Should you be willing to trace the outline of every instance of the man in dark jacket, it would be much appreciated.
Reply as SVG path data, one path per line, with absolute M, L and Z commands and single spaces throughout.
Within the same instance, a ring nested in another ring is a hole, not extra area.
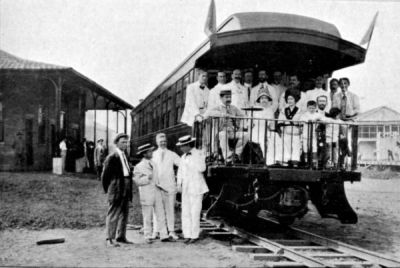
M 107 239 L 107 245 L 115 247 L 119 246 L 117 242 L 131 244 L 133 243 L 126 239 L 126 226 L 128 218 L 129 208 L 129 201 L 132 201 L 132 171 L 124 151 L 127 149 L 129 136 L 121 133 L 117 135 L 114 141 L 116 148 L 115 152 L 107 156 L 105 161 L 101 179 L 104 190 L 108 195 L 109 208 L 106 219 Z M 116 243 L 114 240 L 116 236 Z

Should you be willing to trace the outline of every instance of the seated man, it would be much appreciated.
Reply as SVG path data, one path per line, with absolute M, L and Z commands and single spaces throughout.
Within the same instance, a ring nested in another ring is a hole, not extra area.
M 244 116 L 244 113 L 235 106 L 231 105 L 232 98 L 232 94 L 231 90 L 221 90 L 220 95 L 221 101 L 220 105 L 206 111 L 204 115 L 205 118 L 212 117 L 221 117 L 216 121 L 219 121 L 212 125 L 218 128 L 218 133 L 219 141 L 223 156 L 226 162 L 232 162 L 234 158 L 239 158 L 243 150 L 245 144 L 248 142 L 249 138 L 246 132 L 243 131 L 243 119 L 236 118 Z M 229 147 L 230 143 L 234 148 L 233 152 Z

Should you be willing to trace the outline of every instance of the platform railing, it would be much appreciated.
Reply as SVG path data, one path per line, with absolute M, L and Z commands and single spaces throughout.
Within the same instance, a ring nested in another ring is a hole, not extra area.
M 319 169 L 356 170 L 357 164 L 357 150 L 358 126 L 354 123 L 333 122 L 326 120 L 304 122 L 306 121 L 269 119 L 249 117 L 210 117 L 206 119 L 198 116 L 193 129 L 193 134 L 196 138 L 196 146 L 205 152 L 208 164 L 223 165 L 242 165 L 301 168 L 308 169 Z

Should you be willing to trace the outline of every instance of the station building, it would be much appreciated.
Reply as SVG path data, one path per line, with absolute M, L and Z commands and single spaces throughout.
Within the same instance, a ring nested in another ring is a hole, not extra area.
M 86 77 L 72 68 L 22 59 L 4 51 L 0 50 L 0 170 L 50 170 L 52 166 L 52 158 L 58 155 L 59 142 L 66 136 L 72 143 L 79 144 L 85 136 L 85 113 L 90 110 L 94 111 L 93 137 L 89 138 L 96 142 L 96 110 L 107 110 L 107 119 L 105 123 L 108 129 L 108 112 L 127 113 L 127 109 L 133 109 L 131 105 L 92 80 Z M 105 138 L 108 145 L 109 134 Z
M 358 121 L 360 125 L 359 129 L 358 164 L 363 165 L 377 164 L 384 165 L 400 165 L 400 113 L 393 109 L 386 106 L 382 106 L 366 111 L 359 115 Z

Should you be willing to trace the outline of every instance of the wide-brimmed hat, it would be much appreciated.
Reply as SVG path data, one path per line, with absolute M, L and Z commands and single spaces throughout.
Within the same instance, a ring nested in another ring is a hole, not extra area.
M 194 138 L 190 135 L 185 135 L 187 136 L 184 136 L 178 139 L 178 144 L 177 142 L 176 146 L 181 146 L 186 145 L 192 143 L 196 141 L 196 138 Z
M 115 143 L 116 145 L 121 138 L 125 138 L 129 139 L 129 135 L 128 135 L 124 133 L 120 133 L 116 135 L 113 141 L 114 145 Z
M 150 150 L 154 150 L 155 148 L 154 146 L 149 143 L 148 143 L 146 144 L 145 144 L 141 146 L 140 146 L 136 149 L 138 150 L 137 154 L 141 154 Z
M 259 102 L 259 100 L 262 96 L 266 96 L 271 102 L 272 100 L 272 98 L 268 91 L 264 89 L 260 89 L 262 90 L 259 90 L 257 97 L 256 102 Z

